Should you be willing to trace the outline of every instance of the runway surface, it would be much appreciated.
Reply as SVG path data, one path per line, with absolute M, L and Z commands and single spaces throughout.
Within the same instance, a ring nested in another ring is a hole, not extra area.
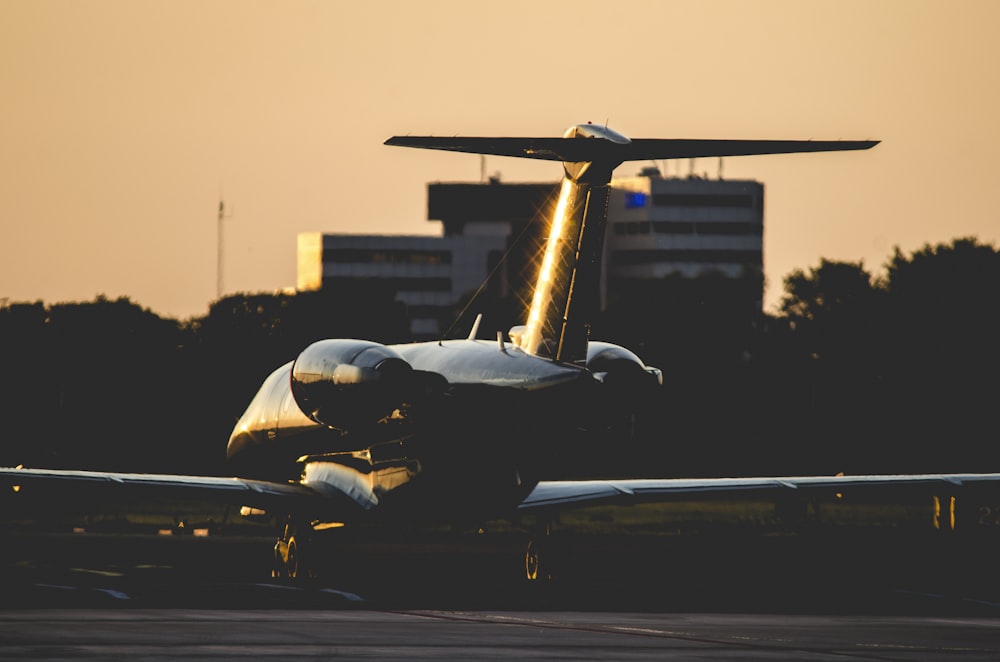
M 543 659 L 1000 660 L 1000 583 L 992 569 L 997 549 L 993 541 L 937 542 L 936 538 L 907 539 L 896 536 L 778 538 L 710 536 L 687 540 L 601 539 L 577 540 L 563 548 L 559 574 L 550 582 L 530 583 L 522 580 L 522 537 L 447 535 L 403 539 L 348 539 L 318 550 L 324 562 L 320 579 L 295 587 L 268 577 L 272 542 L 269 538 L 41 533 L 8 535 L 3 538 L 0 604 L 0 659 L 224 659 L 270 657 L 373 659 Z
M 0 656 L 4 659 L 141 659 L 145 660 L 281 658 L 290 659 L 413 659 L 498 660 L 520 659 L 626 660 L 639 659 L 678 660 L 997 660 L 1000 654 L 996 619 L 980 618 L 870 618 L 845 616 L 794 616 L 562 612 L 320 611 L 142 610 L 56 610 L 0 613 Z

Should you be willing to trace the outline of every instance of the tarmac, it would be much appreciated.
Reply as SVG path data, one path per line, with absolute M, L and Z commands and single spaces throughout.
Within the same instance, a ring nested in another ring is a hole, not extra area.
M 1000 660 L 1000 582 L 993 571 L 997 540 L 901 536 L 892 532 L 845 535 L 743 536 L 727 533 L 681 538 L 615 537 L 564 539 L 554 548 L 553 579 L 531 583 L 523 578 L 523 536 L 459 533 L 334 538 L 314 548 L 318 578 L 298 585 L 270 578 L 272 538 L 253 535 L 210 536 L 6 531 L 0 558 L 0 659 L 222 659 L 276 657 L 367 659 L 543 659 Z

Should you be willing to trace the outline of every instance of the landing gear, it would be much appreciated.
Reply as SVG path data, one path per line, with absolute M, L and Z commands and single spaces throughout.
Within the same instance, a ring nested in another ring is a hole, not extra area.
M 314 576 L 312 570 L 307 562 L 308 554 L 304 555 L 303 551 L 308 549 L 308 533 L 311 528 L 307 525 L 301 525 L 289 518 L 284 525 L 281 535 L 275 543 L 272 571 L 272 578 L 283 579 L 296 583 L 310 579 Z
M 551 539 L 552 527 L 551 522 L 546 522 L 542 528 L 529 539 L 525 555 L 525 566 L 526 578 L 530 581 L 549 580 L 553 579 L 552 568 L 552 548 Z
M 547 566 L 545 562 L 545 555 L 542 551 L 542 545 L 534 539 L 530 539 L 528 543 L 525 558 L 525 567 L 527 580 L 536 581 L 541 578 L 548 579 Z

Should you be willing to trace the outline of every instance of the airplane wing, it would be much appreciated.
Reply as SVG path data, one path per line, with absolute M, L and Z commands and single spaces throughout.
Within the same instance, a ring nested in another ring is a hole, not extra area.
M 301 483 L 285 483 L 229 477 L 18 468 L 0 468 L 0 487 L 8 496 L 34 497 L 46 503 L 55 503 L 62 498 L 71 503 L 87 499 L 112 499 L 120 504 L 131 498 L 166 498 L 189 499 L 259 508 L 266 511 L 308 513 L 326 517 L 358 516 L 364 508 L 344 494 L 340 499 L 332 498 L 328 490 L 321 491 Z
M 1000 473 L 972 473 L 968 474 L 936 474 L 714 478 L 630 479 L 541 481 L 516 508 L 519 513 L 554 513 L 592 506 L 756 497 L 777 500 L 789 497 L 835 499 L 846 495 L 856 499 L 936 496 L 946 498 L 974 491 L 989 490 L 991 495 L 1000 495 Z M 284 483 L 231 477 L 13 468 L 0 468 L 0 488 L 7 497 L 21 495 L 30 498 L 33 494 L 48 504 L 62 498 L 74 502 L 90 497 L 115 499 L 119 503 L 130 497 L 153 498 L 157 497 L 184 498 L 258 508 L 269 512 L 292 513 L 329 521 L 360 522 L 376 505 L 367 494 L 348 485 L 317 481 L 313 486 L 302 483 Z
M 519 511 L 554 510 L 605 504 L 618 505 L 668 501 L 749 496 L 776 497 L 795 495 L 822 497 L 848 493 L 861 496 L 876 496 L 889 493 L 900 496 L 904 493 L 953 495 L 960 490 L 981 487 L 1000 489 L 1000 473 L 978 474 L 937 474 L 721 478 L 600 480 L 568 481 L 541 481 L 519 506 Z

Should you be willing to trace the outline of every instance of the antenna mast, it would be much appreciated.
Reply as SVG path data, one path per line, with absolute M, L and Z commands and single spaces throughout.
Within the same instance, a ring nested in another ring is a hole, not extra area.
M 226 212 L 225 203 L 220 196 L 217 221 L 217 299 L 221 299 L 224 290 L 223 285 L 223 257 L 224 253 L 223 248 L 223 220 L 232 216 L 232 211 Z

